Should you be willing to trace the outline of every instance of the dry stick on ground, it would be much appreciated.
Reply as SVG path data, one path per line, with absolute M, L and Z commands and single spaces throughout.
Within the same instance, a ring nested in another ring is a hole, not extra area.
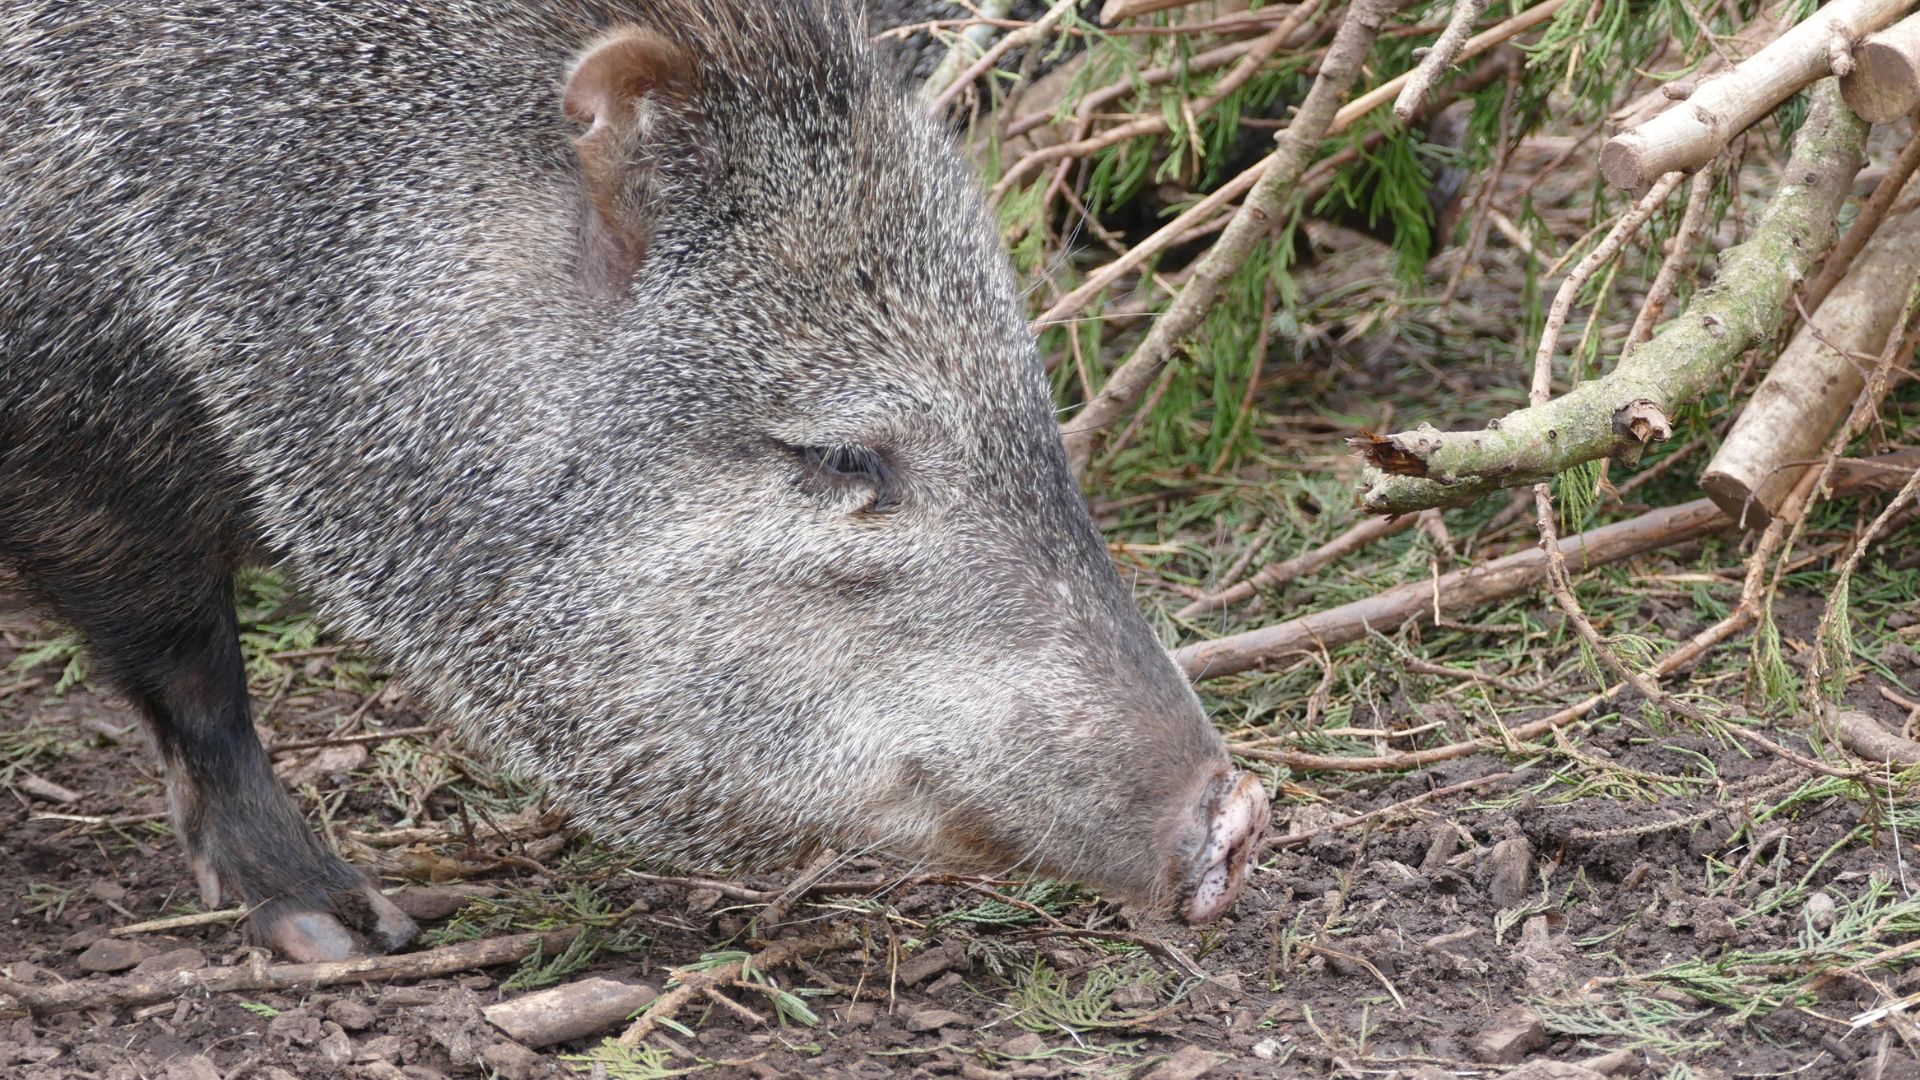
M 1697 293 L 1690 308 L 1647 343 L 1623 357 L 1613 370 L 1546 404 L 1510 413 L 1484 430 L 1444 432 L 1425 426 L 1377 442 L 1362 504 L 1374 513 L 1401 513 L 1437 506 L 1464 505 L 1494 490 L 1546 479 L 1578 464 L 1602 458 L 1637 459 L 1647 437 L 1668 426 L 1665 418 L 1723 379 L 1727 367 L 1750 346 L 1774 333 L 1785 317 L 1791 292 L 1834 238 L 1836 214 L 1863 159 L 1864 126 L 1841 103 L 1832 80 L 1820 85 L 1768 210 L 1745 243 L 1721 253 L 1715 283 Z M 1401 475 L 1387 475 L 1380 466 L 1392 463 Z
M 1666 172 L 1695 169 L 1714 159 L 1732 139 L 1797 92 L 1818 80 L 1830 70 L 1830 44 L 1837 33 L 1850 42 L 1888 25 L 1907 11 L 1913 0 L 1834 0 L 1748 59 L 1695 88 L 1684 103 L 1608 140 L 1601 153 L 1601 169 L 1607 181 L 1618 188 L 1639 189 Z
M 1457 570 L 1432 580 L 1411 582 L 1367 598 L 1263 628 L 1178 648 L 1173 655 L 1190 677 L 1196 680 L 1233 674 L 1265 666 L 1277 658 L 1324 646 L 1331 648 L 1364 638 L 1370 631 L 1386 632 L 1408 621 L 1470 609 L 1536 588 L 1544 579 L 1547 555 L 1536 548 L 1502 557 L 1484 565 Z M 1591 568 L 1650 551 L 1679 544 L 1732 527 L 1732 522 L 1705 498 L 1597 528 L 1559 541 L 1564 555 Z M 1920 451 L 1911 451 L 1844 465 L 1833 482 L 1835 491 L 1883 490 L 1905 479 L 1907 470 L 1920 466 Z
M 1403 531 L 1417 520 L 1413 514 L 1392 518 L 1366 518 L 1331 540 L 1308 552 L 1263 568 L 1250 578 L 1197 598 L 1176 612 L 1175 618 L 1188 619 L 1250 599 L 1259 592 L 1312 573 L 1378 539 Z
M 1486 9 L 1487 0 L 1455 0 L 1445 29 L 1413 70 L 1396 98 L 1393 108 L 1394 115 L 1403 124 L 1409 123 L 1415 118 L 1427 96 L 1441 75 L 1458 60 L 1475 24 Z
M 1869 715 L 1854 710 L 1837 710 L 1829 721 L 1834 740 L 1850 752 L 1866 760 L 1900 766 L 1920 765 L 1920 743 L 1888 731 Z
M 536 953 L 554 957 L 570 945 L 578 933 L 577 928 L 547 933 L 529 933 L 465 942 L 427 951 L 304 964 L 268 964 L 264 962 L 153 975 L 131 975 L 50 986 L 28 985 L 0 977 L 0 1018 L 48 1014 L 87 1009 L 135 1006 L 170 1000 L 191 994 L 269 990 L 298 991 L 341 983 L 382 982 L 433 977 L 473 969 L 517 963 Z
M 1891 27 L 1867 38 L 1854 52 L 1855 70 L 1842 80 L 1842 91 L 1848 104 L 1857 115 L 1871 123 L 1890 123 L 1913 112 L 1920 104 L 1920 15 L 1912 15 Z
M 1318 74 L 1289 127 L 1282 132 L 1271 162 L 1221 236 L 1200 259 L 1182 293 L 1156 321 L 1130 357 L 1112 373 L 1102 391 L 1062 428 L 1070 462 L 1077 476 L 1086 474 L 1097 434 L 1116 423 L 1159 376 L 1176 349 L 1205 318 L 1225 282 L 1244 265 L 1256 246 L 1267 239 L 1282 215 L 1286 201 L 1324 140 L 1340 100 L 1358 77 L 1380 29 L 1393 8 L 1393 0 L 1355 0 L 1346 13 Z
M 1710 167 L 1695 173 L 1691 182 L 1681 224 L 1646 296 L 1627 337 L 1625 348 L 1631 350 L 1649 339 L 1653 328 L 1676 286 L 1680 272 L 1703 228 L 1707 206 L 1715 181 L 1715 171 Z
M 1100 13 L 1100 21 L 1104 24 L 1110 25 L 1118 21 L 1156 12 L 1186 6 L 1199 0 L 1107 0 Z
M 1701 487 L 1725 512 L 1749 529 L 1767 524 L 1805 467 L 1794 464 L 1817 459 L 1830 434 L 1859 398 L 1868 374 L 1859 360 L 1884 346 L 1900 315 L 1905 297 L 1890 285 L 1920 277 L 1920 209 L 1903 214 L 1878 231 L 1849 274 L 1793 336 L 1730 429 L 1701 478 Z
M 936 116 L 942 113 L 954 98 L 983 74 L 993 69 L 1003 57 L 1016 48 L 1036 43 L 1043 37 L 1069 12 L 1077 8 L 1077 0 L 1057 0 L 1041 17 L 1029 25 L 1006 35 L 983 53 L 975 62 L 962 71 L 934 97 L 928 106 L 928 111 Z
M 671 1020 L 681 1008 L 745 977 L 750 970 L 763 972 L 786 966 L 799 960 L 850 946 L 858 940 L 850 930 L 834 930 L 818 935 L 773 942 L 756 956 L 703 969 L 677 968 L 671 975 L 674 985 L 651 1003 L 647 1010 L 616 1040 L 623 1047 L 636 1046 L 650 1035 L 663 1019 Z
M 1157 111 L 1102 132 L 1098 135 L 1036 149 L 1016 161 L 995 184 L 991 194 L 995 201 L 1000 200 L 1029 173 L 1040 166 L 1057 159 L 1082 157 L 1131 139 L 1160 134 L 1169 130 L 1169 121 L 1163 112 Z M 1274 54 L 1291 39 L 1297 29 L 1318 7 L 1323 0 L 1302 0 L 1283 21 L 1248 45 L 1243 56 L 1231 71 L 1221 77 L 1207 96 L 1191 103 L 1187 111 L 1194 117 L 1208 112 L 1255 75 Z

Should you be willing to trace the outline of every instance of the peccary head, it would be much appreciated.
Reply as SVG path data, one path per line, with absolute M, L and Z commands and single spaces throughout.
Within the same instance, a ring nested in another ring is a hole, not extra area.
M 499 692 L 490 726 L 527 770 L 550 781 L 587 825 L 678 861 L 732 865 L 793 861 L 819 846 L 884 849 L 946 868 L 1032 872 L 1088 882 L 1202 921 L 1220 913 L 1238 889 L 1267 813 L 1259 783 L 1236 773 L 1187 682 L 1133 605 L 1087 512 L 1064 455 L 1041 366 L 981 195 L 946 138 L 876 65 L 853 17 L 839 7 L 765 0 L 612 30 L 581 53 L 553 105 L 577 123 L 576 247 L 565 270 L 605 379 L 564 420 L 570 504 L 592 508 L 546 581 L 524 584 L 508 634 L 570 672 Z

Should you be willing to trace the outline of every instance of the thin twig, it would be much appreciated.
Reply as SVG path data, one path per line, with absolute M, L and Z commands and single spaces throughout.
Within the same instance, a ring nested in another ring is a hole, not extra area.
M 1441 75 L 1458 60 L 1475 24 L 1486 9 L 1487 0 L 1455 0 L 1445 29 L 1408 77 L 1395 100 L 1393 112 L 1402 124 L 1410 123 L 1418 113 L 1422 104 Z

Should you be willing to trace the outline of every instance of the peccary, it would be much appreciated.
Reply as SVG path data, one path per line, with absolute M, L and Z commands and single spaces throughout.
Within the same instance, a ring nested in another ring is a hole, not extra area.
M 206 903 L 245 901 L 254 935 L 296 959 L 333 957 L 407 941 L 409 920 L 312 834 L 274 780 L 251 725 L 232 596 L 235 568 L 255 559 L 287 566 L 333 626 L 387 655 L 432 706 L 509 767 L 546 784 L 583 825 L 660 860 L 725 868 L 788 863 L 821 847 L 882 849 L 943 866 L 1074 878 L 1199 922 L 1220 915 L 1240 888 L 1268 812 L 1260 783 L 1234 769 L 1191 690 L 1129 599 L 1069 475 L 1041 371 L 983 201 L 952 148 L 879 68 L 850 8 L 821 0 L 655 0 L 14 0 L 0 22 L 0 556 L 46 607 L 82 631 L 100 667 L 148 716 L 166 767 L 173 815 Z

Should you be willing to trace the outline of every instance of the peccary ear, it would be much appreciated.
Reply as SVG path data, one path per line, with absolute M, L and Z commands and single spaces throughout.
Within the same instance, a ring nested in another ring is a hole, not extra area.
M 669 111 L 683 108 L 691 66 L 683 49 L 656 32 L 628 26 L 608 33 L 584 51 L 569 74 L 563 98 L 565 116 L 588 127 L 575 141 L 587 203 L 581 270 L 595 292 L 616 293 L 623 289 L 644 256 L 653 227 L 652 180 L 659 148 L 650 146 Z

